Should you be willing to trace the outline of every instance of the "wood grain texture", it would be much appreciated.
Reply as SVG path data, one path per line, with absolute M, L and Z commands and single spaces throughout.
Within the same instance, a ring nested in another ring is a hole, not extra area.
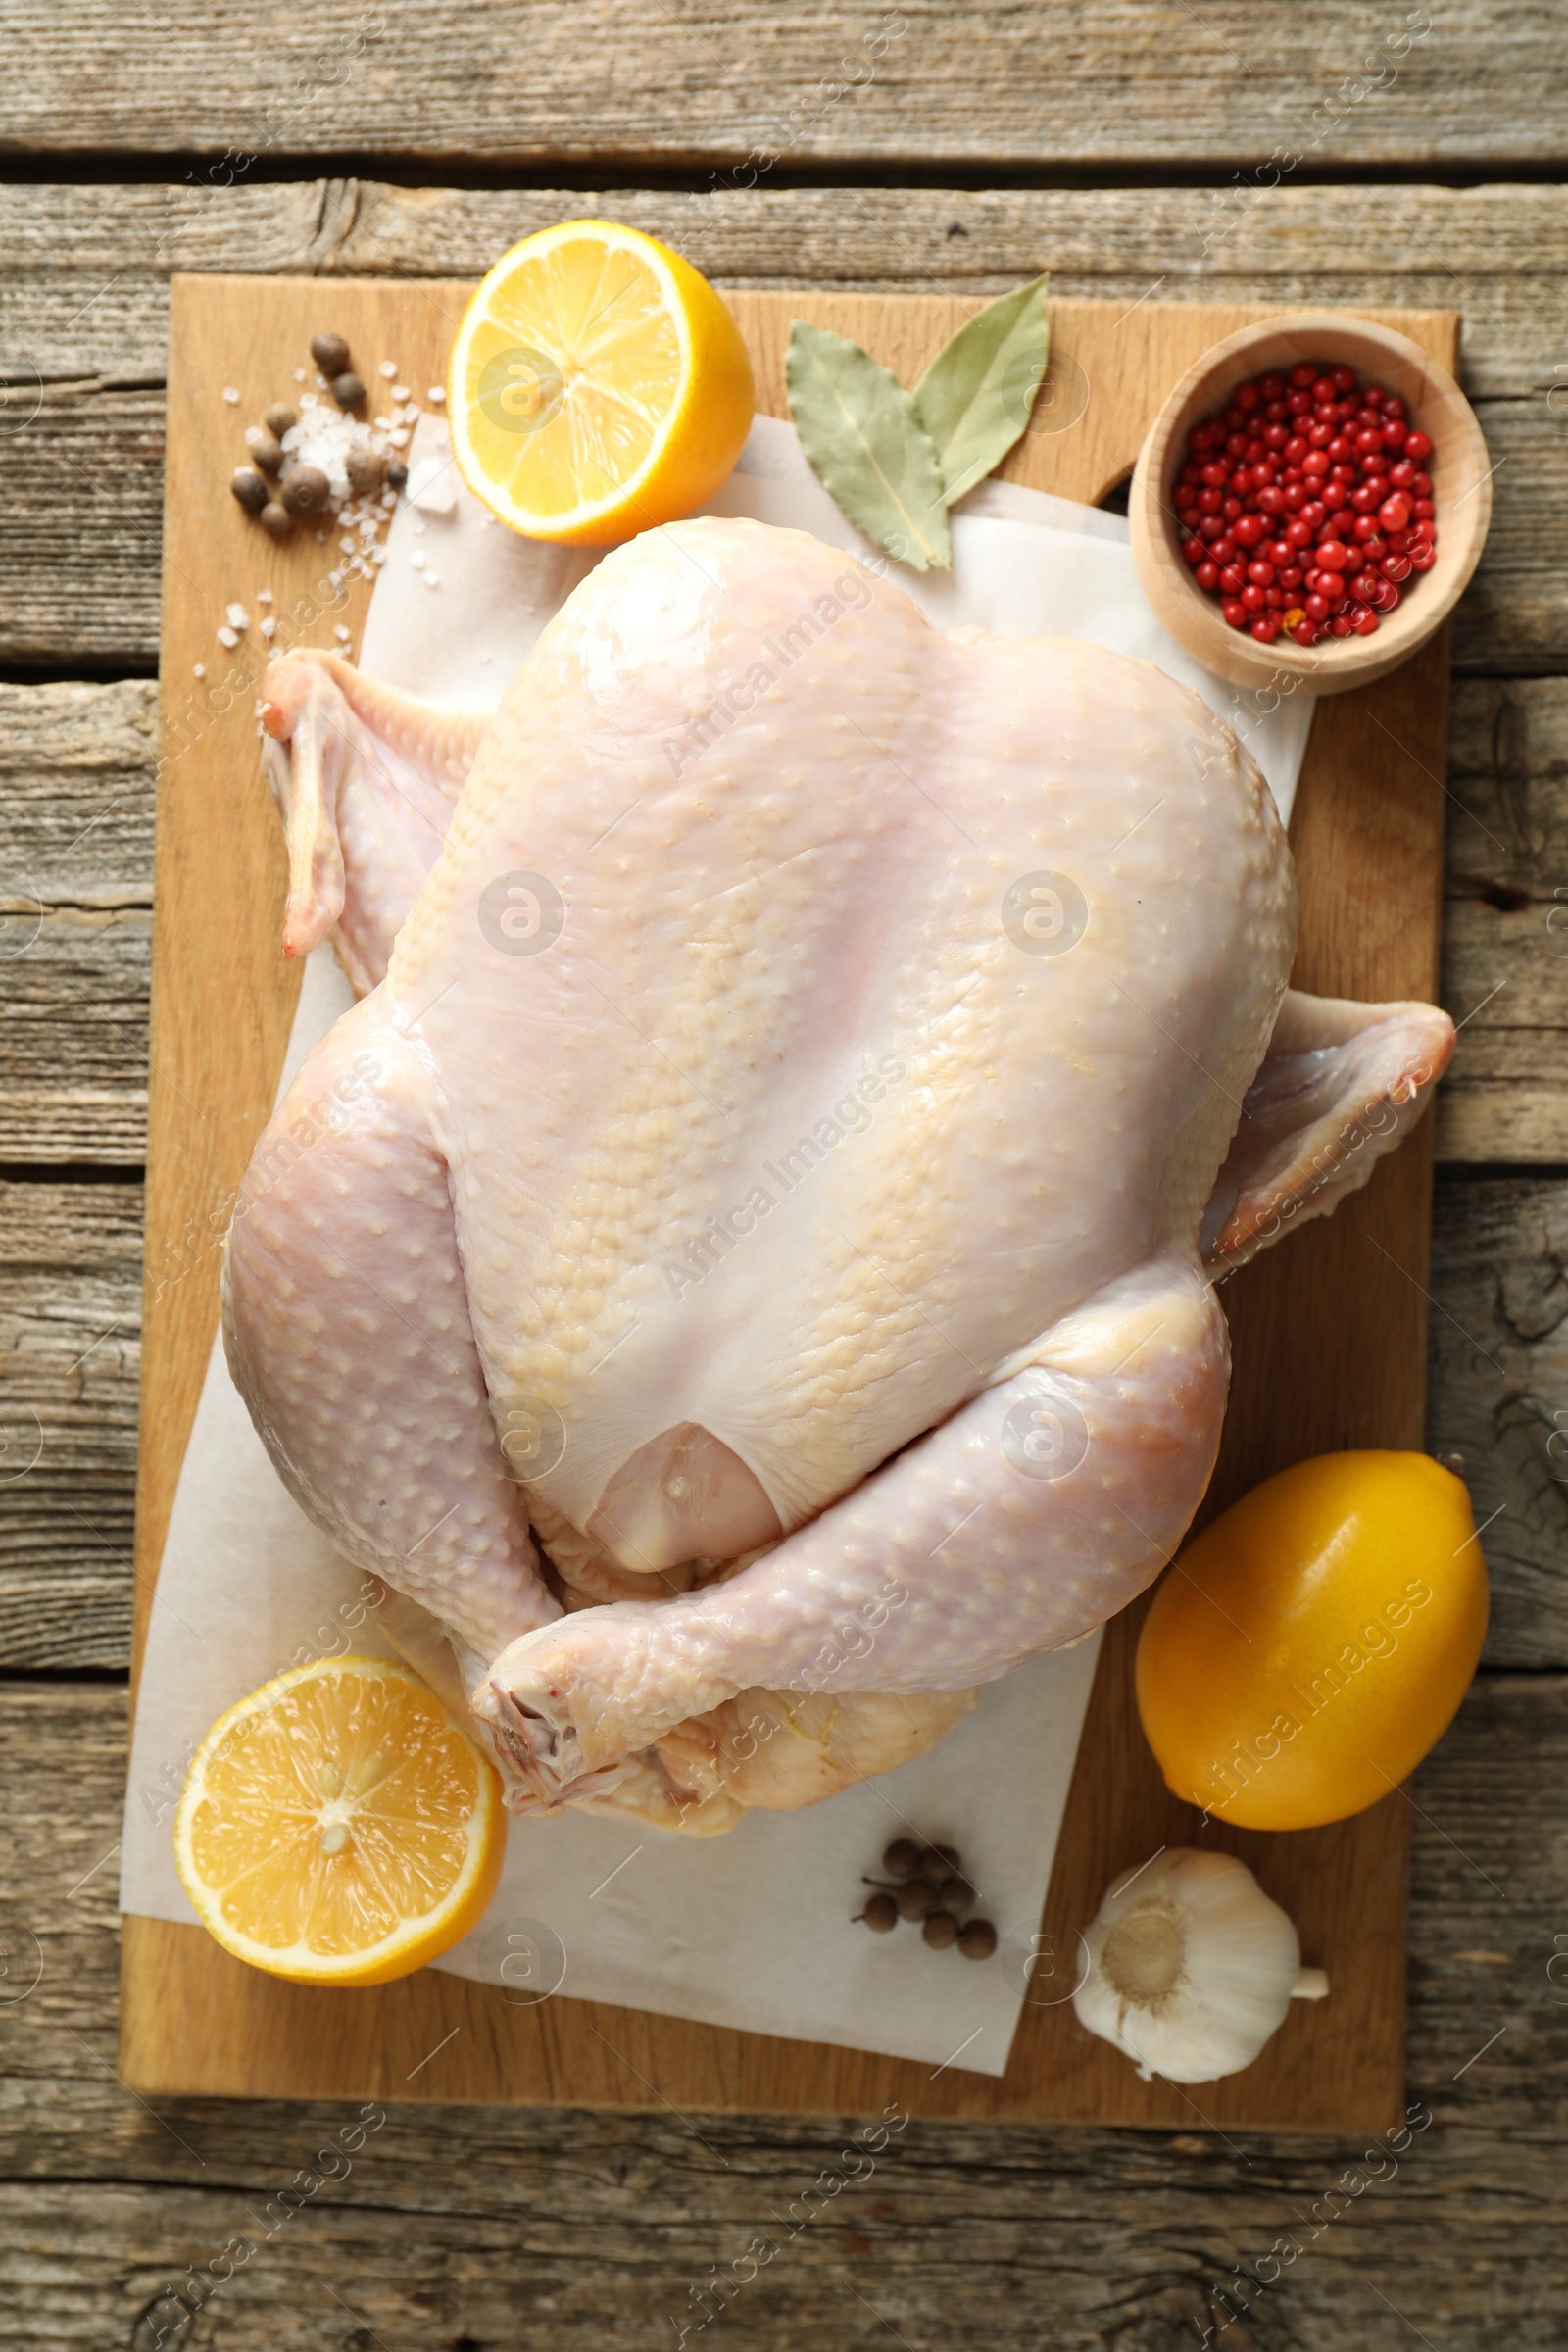
M 1568 2093 L 1568 2002 L 1546 1972 L 1568 1898 L 1559 1793 L 1568 1765 L 1568 1680 L 1482 1677 L 1415 1783 L 1408 2099 L 1436 2119 L 1392 2165 L 1367 2136 L 1044 2130 L 1018 2123 L 914 2122 L 789 2241 L 808 2184 L 861 2169 L 841 2157 L 856 2120 L 462 2107 L 393 2098 L 348 2173 L 286 2220 L 276 2198 L 354 2119 L 357 2104 L 135 2099 L 114 2081 L 115 1863 L 122 1765 L 122 1691 L 0 1687 L 0 1782 L 18 1794 L 0 1816 L 0 1903 L 12 1939 L 37 1935 L 44 1974 L 26 2001 L 0 2004 L 0 2292 L 19 2344 L 154 2352 L 154 2320 L 179 2316 L 162 2297 L 238 2235 L 257 2249 L 189 2338 L 233 2352 L 310 2352 L 380 2342 L 401 2352 L 518 2345 L 526 2352 L 645 2352 L 700 2286 L 766 2232 L 784 2247 L 731 2313 L 734 2340 L 778 2352 L 874 2344 L 888 2334 L 858 2293 L 915 2348 L 964 2339 L 1003 2352 L 1174 2352 L 1219 2317 L 1208 2299 L 1239 2263 L 1252 2274 L 1283 2233 L 1321 2232 L 1224 2340 L 1286 2352 L 1381 2352 L 1406 2335 L 1380 2296 L 1444 2350 L 1496 2341 L 1555 2352 L 1568 2280 L 1568 2187 L 1560 2160 L 1562 2104 Z M 52 1789 L 74 1790 L 65 1834 Z
M 243 649 L 233 677 L 191 694 L 185 682 L 256 530 L 225 496 L 237 418 L 260 411 L 320 316 L 311 281 L 176 280 L 171 411 L 154 1051 L 147 1219 L 151 1262 L 194 1221 L 219 1224 L 269 1107 L 297 985 L 275 950 L 282 858 L 254 751 L 254 662 Z M 919 2114 L 1024 2115 L 1175 2125 L 1192 2105 L 1172 2084 L 1142 2084 L 1058 2003 L 1028 2006 L 1002 2082 L 564 2001 L 519 2011 L 489 1990 L 431 1973 L 348 2000 L 280 1984 L 231 1963 L 197 1931 L 135 1918 L 125 1924 L 121 2071 L 140 2091 L 377 2093 L 420 2077 L 422 2053 L 457 2033 L 449 2095 L 622 2104 L 646 2077 L 682 2107 L 871 2112 L 895 2096 Z M 1166 1794 L 1138 1733 L 1130 1685 L 1136 1612 L 1109 1630 L 1046 1914 L 1064 1953 L 1112 1874 L 1163 1844 L 1208 1836 L 1245 1853 L 1298 1923 L 1308 1955 L 1344 1987 L 1332 2009 L 1295 2012 L 1258 2063 L 1206 2095 L 1213 2124 L 1387 2125 L 1400 2105 L 1407 1810 L 1397 1794 L 1348 1824 L 1276 1839 L 1208 1830 Z M 1236 1383 L 1212 1507 L 1284 1463 L 1330 1445 L 1422 1442 L 1430 1127 L 1333 1224 L 1312 1229 L 1235 1283 Z M 1292 829 L 1304 906 L 1297 975 L 1326 994 L 1429 996 L 1437 985 L 1447 647 L 1440 635 L 1405 669 L 1320 711 Z M 1127 468 L 1164 386 L 1247 313 L 1150 303 L 1125 317 L 1108 304 L 1055 304 L 1053 366 L 1091 391 L 1074 431 L 1027 431 L 1004 469 L 1014 477 L 1093 501 Z M 144 1619 L 216 1318 L 217 1253 L 210 1251 L 176 1290 L 148 1290 L 137 1522 L 138 1628 Z M 783 357 L 792 318 L 802 312 L 858 339 L 910 382 L 971 306 L 945 297 L 733 294 L 764 410 L 784 415 Z M 365 368 L 394 356 L 411 382 L 436 381 L 465 290 L 439 281 L 414 292 L 375 283 L 338 289 L 335 316 Z M 304 535 L 267 556 L 279 612 L 305 584 L 320 598 L 323 553 Z M 1447 363 L 1456 338 L 1453 315 L 1407 313 L 1395 321 Z M 363 590 L 313 632 L 363 617 Z
M 1152 163 L 1164 173 L 1189 163 L 1266 159 L 1279 145 L 1318 167 L 1404 161 L 1551 161 L 1568 149 L 1568 87 L 1549 5 L 1374 13 L 1347 0 L 1319 0 L 1309 19 L 1281 16 L 1264 30 L 1247 0 L 1209 0 L 1201 14 L 1107 0 L 1086 9 L 1058 0 L 781 11 L 760 0 L 702 0 L 675 11 L 646 0 L 469 0 L 458 39 L 441 0 L 351 12 L 324 0 L 298 0 L 286 13 L 242 0 L 219 10 L 82 0 L 64 17 L 45 0 L 10 0 L 6 146 L 34 154 L 122 149 L 222 156 L 230 149 L 301 158 L 354 152 L 432 162 L 740 165 L 767 171 L 823 162 L 996 163 L 999 167 Z
M 1568 1596 L 1568 1183 L 1486 1179 L 1439 1189 L 1435 1236 L 1437 1312 L 1432 1321 L 1430 1441 L 1435 1451 L 1461 1457 L 1479 1522 L 1492 1521 L 1484 1542 L 1494 1593 L 1488 1655 L 1530 1666 L 1552 1662 L 1553 1639 L 1546 1630 Z
M 99 1183 L 63 1185 L 0 1184 L 0 1662 L 6 1668 L 119 1669 L 126 1663 L 129 1631 L 141 1291 L 141 1187 Z
M 212 270 L 358 277 L 477 277 L 517 239 L 573 214 L 612 217 L 673 243 L 721 283 L 992 294 L 1049 268 L 1055 295 L 1133 301 L 1156 282 L 1161 300 L 1324 302 L 1429 308 L 1464 305 L 1462 377 L 1472 399 L 1543 400 L 1566 348 L 1559 283 L 1568 252 L 1568 187 L 1290 186 L 1254 190 L 1244 204 L 1208 188 L 980 190 L 870 187 L 686 191 L 406 187 L 371 180 L 336 178 L 227 187 L 180 183 L 96 186 L 0 184 L 0 314 L 7 351 L 32 362 L 46 381 L 132 389 L 166 380 L 170 274 Z

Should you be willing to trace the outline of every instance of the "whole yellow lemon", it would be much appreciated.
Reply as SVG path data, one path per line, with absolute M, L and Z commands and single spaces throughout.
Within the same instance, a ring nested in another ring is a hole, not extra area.
M 1229 1823 L 1274 1831 L 1309 1827 L 1353 1815 L 1388 1794 L 1432 1748 L 1455 1713 L 1479 1659 L 1488 1620 L 1490 1587 L 1464 1483 L 1423 1453 L 1368 1450 L 1327 1454 L 1302 1462 L 1259 1485 L 1200 1536 L 1164 1577 L 1144 1625 L 1136 1661 L 1137 1701 L 1146 1734 L 1171 1791 Z

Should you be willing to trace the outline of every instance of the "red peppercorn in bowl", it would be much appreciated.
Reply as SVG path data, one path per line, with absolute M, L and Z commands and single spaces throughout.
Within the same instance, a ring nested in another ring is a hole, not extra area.
M 1479 559 L 1492 510 L 1489 458 L 1474 415 L 1449 373 L 1405 335 L 1345 310 L 1279 314 L 1211 347 L 1162 404 L 1139 456 L 1129 505 L 1133 549 L 1145 590 L 1165 625 L 1193 657 L 1238 685 L 1334 694 L 1387 673 L 1430 638 L 1455 605 Z

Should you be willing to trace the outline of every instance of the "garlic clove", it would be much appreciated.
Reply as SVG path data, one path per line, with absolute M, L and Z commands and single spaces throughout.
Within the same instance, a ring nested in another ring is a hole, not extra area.
M 1301 1969 L 1298 1936 L 1287 1914 L 1264 1894 L 1247 1865 L 1226 1854 L 1182 1848 L 1167 1851 L 1111 1884 L 1084 1936 L 1089 1968 L 1073 2001 L 1080 2023 L 1135 2060 L 1145 2081 L 1157 2074 L 1177 2082 L 1205 2082 L 1239 2071 L 1252 2062 L 1282 2021 L 1293 1997 L 1321 1998 L 1329 1988 L 1322 1971 Z

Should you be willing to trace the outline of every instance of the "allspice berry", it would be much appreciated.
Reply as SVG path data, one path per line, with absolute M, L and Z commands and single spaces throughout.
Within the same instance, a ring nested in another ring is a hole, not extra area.
M 959 1875 L 954 1875 L 944 1882 L 940 1889 L 940 1899 L 945 1909 L 961 1919 L 972 1909 L 977 1897 L 975 1888 Z
M 898 1880 L 909 1879 L 919 1870 L 922 1850 L 914 1840 L 907 1838 L 897 1839 L 887 1847 L 882 1858 L 883 1867 L 889 1877 Z
M 282 539 L 288 534 L 292 526 L 292 516 L 286 507 L 274 500 L 270 500 L 260 511 L 259 521 L 275 539 Z
M 936 1910 L 929 1914 L 923 1922 L 922 1931 L 923 1939 L 928 1946 L 940 1950 L 950 1949 L 958 1939 L 960 1932 L 956 1920 L 945 1910 Z
M 336 333 L 322 332 L 312 336 L 310 346 L 311 352 L 321 373 L 329 379 L 336 377 L 348 369 L 351 357 L 350 348 L 345 338 Z
M 265 508 L 270 495 L 268 483 L 259 471 L 249 466 L 236 468 L 231 477 L 230 486 L 233 497 L 248 511 L 258 514 Z
M 892 1895 L 884 1891 L 876 1891 L 867 1898 L 861 1917 L 865 1925 L 875 1934 L 891 1933 L 898 1923 L 898 1907 Z
M 283 403 L 276 403 L 268 407 L 263 413 L 263 423 L 280 442 L 284 433 L 298 423 L 298 416 L 295 408 Z
M 356 447 L 349 450 L 345 459 L 345 468 L 351 490 L 358 494 L 368 493 L 379 487 L 386 471 L 384 459 L 374 449 Z
M 400 459 L 395 458 L 387 462 L 385 472 L 385 480 L 388 486 L 396 490 L 402 490 L 406 485 L 409 477 L 407 465 Z
M 333 399 L 340 409 L 350 412 L 366 400 L 366 388 L 360 377 L 352 371 L 344 371 L 332 378 L 330 388 Z
M 931 1846 L 920 1855 L 919 1865 L 924 1876 L 935 1885 L 939 1885 L 954 1875 L 958 1866 L 959 1857 L 956 1849 L 950 1846 Z
M 301 464 L 291 468 L 282 480 L 279 495 L 284 506 L 295 514 L 310 514 L 321 512 L 327 504 L 329 489 L 328 476 L 318 467 Z
M 284 455 L 279 439 L 266 425 L 254 425 L 246 429 L 244 438 L 254 465 L 269 474 L 277 474 L 283 463 Z
M 972 1960 L 985 1960 L 995 1953 L 998 1940 L 997 1932 L 992 1922 L 982 1919 L 973 1919 L 966 1922 L 958 1932 L 957 1946 L 963 1957 Z
M 916 1877 L 906 1881 L 899 1887 L 896 1900 L 900 1918 L 911 1921 L 923 1921 L 937 1906 L 936 1891 L 925 1879 Z

